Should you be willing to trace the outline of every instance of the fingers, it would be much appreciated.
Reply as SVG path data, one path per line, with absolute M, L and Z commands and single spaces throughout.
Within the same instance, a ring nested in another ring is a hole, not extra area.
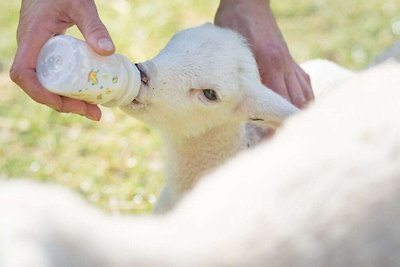
M 307 101 L 303 92 L 301 83 L 297 78 L 295 74 L 291 74 L 291 75 L 285 77 L 285 85 L 287 86 L 290 97 L 290 99 L 291 103 L 295 105 L 296 107 L 301 108 L 305 106 L 307 102 Z
M 106 28 L 99 18 L 95 4 L 90 1 L 85 1 L 81 12 L 77 12 L 72 19 L 74 20 L 77 26 L 82 33 L 84 37 L 87 42 L 95 52 L 101 55 L 112 55 L 115 51 L 115 47 L 109 34 Z
M 99 121 L 102 115 L 102 113 L 100 109 L 97 105 L 91 104 L 86 103 L 87 109 L 86 115 L 85 116 L 90 119 L 95 121 Z
M 59 110 L 62 106 L 62 101 L 60 97 L 51 93 L 43 88 L 37 78 L 35 68 L 36 70 L 36 59 L 43 44 L 51 37 L 52 33 L 50 32 L 44 27 L 35 21 L 28 21 L 31 23 L 23 22 L 20 23 L 18 29 L 19 34 L 17 52 L 12 66 L 10 69 L 10 78 L 18 85 L 34 100 L 39 103 L 47 105 L 54 109 Z M 42 27 L 42 30 L 37 32 L 33 29 Z
M 101 110 L 95 105 L 86 103 L 82 101 L 59 96 L 50 92 L 43 87 L 39 82 L 36 77 L 36 72 L 32 69 L 20 69 L 15 65 L 11 68 L 10 75 L 11 79 L 18 85 L 34 100 L 39 103 L 44 104 L 60 112 L 70 113 L 70 112 L 82 115 L 92 120 L 99 121 L 101 117 Z
M 285 98 L 297 107 L 300 108 L 304 108 L 308 102 L 314 99 L 313 93 L 309 76 L 295 63 L 285 66 L 284 61 L 279 62 L 275 62 L 275 67 L 272 67 L 268 70 L 263 70 L 263 65 L 259 64 L 261 73 L 262 82 L 268 87 Z
M 17 54 L 13 64 L 10 70 L 10 78 L 30 96 L 34 100 L 39 103 L 44 104 L 60 112 L 71 112 L 76 113 L 97 121 L 101 118 L 101 111 L 97 106 L 88 104 L 82 101 L 71 99 L 54 94 L 44 88 L 37 79 L 35 67 L 29 67 L 35 64 L 34 60 L 30 57 L 32 57 L 22 45 L 21 45 L 17 52 Z M 24 58 L 27 60 L 20 60 Z
M 79 100 L 73 99 L 66 97 L 61 97 L 62 99 L 62 108 L 57 111 L 68 113 L 72 112 L 80 115 L 85 116 L 90 119 L 95 121 L 99 121 L 101 117 L 101 111 L 99 107 L 95 105 L 86 103 L 86 102 Z
M 10 78 L 30 96 L 34 100 L 39 103 L 44 104 L 60 112 L 71 112 L 85 116 L 90 119 L 98 121 L 101 116 L 101 110 L 95 105 L 89 104 L 79 100 L 76 100 L 54 94 L 45 89 L 38 80 L 36 74 L 36 61 L 40 50 L 44 43 L 55 34 L 62 33 L 76 21 L 70 20 L 82 7 L 75 7 L 70 10 L 64 6 L 59 9 L 64 11 L 57 13 L 57 9 L 52 8 L 52 2 L 35 2 L 23 2 L 21 9 L 21 15 L 17 33 L 18 48 L 10 72 Z M 108 33 L 103 24 L 100 22 L 94 2 L 88 1 L 83 2 L 88 3 L 86 9 L 90 9 L 91 14 L 86 14 L 82 17 L 84 33 L 92 43 L 95 38 L 109 38 Z M 100 42 L 101 46 L 105 47 L 104 51 L 98 48 L 96 49 L 104 54 L 110 54 L 114 52 L 114 47 L 111 42 L 111 47 Z
M 294 72 L 292 72 L 286 75 L 285 78 L 287 88 L 290 95 L 290 99 L 293 104 L 300 108 L 304 108 L 308 103 L 314 99 L 313 91 L 311 85 L 310 76 L 304 72 L 296 63 L 293 63 L 293 68 Z
M 37 79 L 35 70 L 31 68 L 26 68 L 22 65 L 17 62 L 12 67 L 10 71 L 10 78 L 18 85 L 34 100 L 39 103 L 44 104 L 56 110 L 60 110 L 63 106 L 61 97 L 50 92 L 43 88 Z
M 297 78 L 295 74 L 287 74 L 285 75 L 281 73 L 275 73 L 273 80 L 268 83 L 268 87 L 277 93 L 282 96 L 294 105 L 299 108 L 304 107 L 307 103 L 306 97 L 303 92 L 302 84 Z
M 311 82 L 310 76 L 301 69 L 301 72 L 296 72 L 297 79 L 300 83 L 303 93 L 307 102 L 314 100 L 314 95 L 312 87 Z
M 289 101 L 291 101 L 290 95 L 287 89 L 287 88 L 284 76 L 277 73 L 273 73 L 275 74 L 267 78 L 263 78 L 262 80 L 265 85 L 269 88 L 283 97 Z
M 227 27 L 237 31 L 243 35 L 248 41 L 251 46 L 257 62 L 263 84 L 270 88 L 298 107 L 304 107 L 308 101 L 313 100 L 313 93 L 308 75 L 296 64 L 291 55 L 281 32 L 269 7 L 265 5 L 265 2 L 260 1 L 244 4 L 239 7 L 235 4 L 246 1 L 222 1 L 215 17 L 215 23 L 220 26 Z

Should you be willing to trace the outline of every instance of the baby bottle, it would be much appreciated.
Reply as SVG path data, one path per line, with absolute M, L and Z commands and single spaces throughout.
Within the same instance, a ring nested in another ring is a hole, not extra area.
M 109 56 L 101 56 L 97 54 L 83 41 L 70 36 L 60 35 L 48 40 L 42 48 L 39 54 L 36 67 L 38 80 L 45 88 L 54 93 L 72 98 L 83 100 L 90 103 L 103 105 L 108 107 L 121 106 L 127 105 L 134 100 L 138 93 L 141 82 L 140 74 L 137 68 L 124 56 L 117 54 Z

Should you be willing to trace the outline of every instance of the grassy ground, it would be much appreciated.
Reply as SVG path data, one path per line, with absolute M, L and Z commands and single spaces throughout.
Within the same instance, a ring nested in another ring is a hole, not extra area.
M 156 133 L 139 122 L 127 117 L 118 110 L 103 109 L 104 115 L 101 122 L 95 123 L 75 115 L 60 114 L 33 102 L 8 79 L 8 70 L 16 48 L 15 33 L 18 17 L 19 1 L 0 1 L 0 175 L 8 177 L 31 177 L 38 180 L 51 180 L 65 185 L 79 192 L 92 202 L 108 210 L 139 213 L 148 211 L 154 201 L 162 182 L 163 157 L 159 138 Z M 367 2 L 359 0 L 305 0 L 287 1 L 272 1 L 275 13 L 294 56 L 299 61 L 317 57 L 328 58 L 348 67 L 358 69 L 363 67 L 382 49 L 400 38 L 391 27 L 396 21 L 400 21 L 400 7 L 396 0 L 372 0 Z M 173 0 L 167 1 L 157 0 L 115 1 L 98 0 L 98 6 L 101 17 L 111 33 L 119 52 L 128 56 L 135 61 L 142 61 L 155 55 L 175 32 L 183 28 L 200 24 L 212 20 L 218 1 L 194 0 Z M 75 35 L 80 35 L 73 29 L 69 33 Z

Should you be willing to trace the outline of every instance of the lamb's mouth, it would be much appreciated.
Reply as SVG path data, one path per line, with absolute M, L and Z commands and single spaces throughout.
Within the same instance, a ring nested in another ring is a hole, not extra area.
M 144 105 L 136 99 L 135 99 L 130 103 L 133 105 Z
M 141 69 L 139 64 L 135 64 L 140 73 L 141 81 L 141 85 L 139 89 L 137 97 L 128 105 L 129 110 L 130 109 L 141 109 L 145 107 L 145 104 L 141 102 L 140 97 L 141 94 L 143 89 L 143 86 L 147 85 L 148 81 L 148 79 L 146 73 Z
M 135 98 L 127 107 L 132 110 L 136 110 L 141 109 L 145 107 L 145 104 L 141 103 L 138 99 Z

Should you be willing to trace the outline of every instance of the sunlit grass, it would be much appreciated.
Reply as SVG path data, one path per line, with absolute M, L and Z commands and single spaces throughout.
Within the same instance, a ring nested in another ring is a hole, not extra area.
M 8 83 L 0 105 L 0 174 L 11 177 L 30 177 L 40 180 L 49 180 L 59 182 L 75 189 L 82 193 L 91 201 L 104 207 L 115 210 L 119 208 L 139 211 L 148 210 L 149 206 L 154 200 L 161 183 L 162 155 L 158 136 L 147 128 L 141 123 L 124 115 L 118 110 L 112 111 L 104 109 L 103 119 L 99 124 L 75 115 L 59 114 L 47 108 L 31 103 L 31 100 L 24 96 L 17 87 Z M 119 200 L 123 201 L 123 207 L 119 207 Z M 129 206 L 125 200 L 132 200 Z M 19 103 L 14 104 L 17 98 Z M 5 79 L 3 74 L 0 79 Z
M 29 177 L 39 180 L 54 181 L 72 188 L 83 195 L 90 201 L 108 210 L 127 212 L 145 212 L 150 209 L 162 183 L 163 156 L 159 136 L 155 132 L 139 122 L 125 115 L 117 109 L 103 109 L 104 114 L 101 122 L 97 123 L 75 115 L 57 113 L 44 106 L 35 103 L 10 81 L 7 74 L 16 46 L 15 33 L 18 19 L 19 1 L 0 1 L 0 64 L 3 70 L 0 75 L 0 175 L 7 177 Z M 299 61 L 317 57 L 328 58 L 348 67 L 359 69 L 367 65 L 376 54 L 399 38 L 392 30 L 393 23 L 400 20 L 400 6 L 396 0 L 372 0 L 367 2 L 358 0 L 301 0 L 295 1 L 272 1 L 275 13 L 294 56 Z M 175 32 L 181 29 L 212 21 L 218 1 L 194 0 L 137 0 L 133 1 L 119 0 L 97 0 L 100 15 L 110 32 L 117 47 L 117 52 L 128 56 L 134 61 L 142 61 L 155 55 Z M 68 32 L 74 35 L 80 35 L 75 28 Z

